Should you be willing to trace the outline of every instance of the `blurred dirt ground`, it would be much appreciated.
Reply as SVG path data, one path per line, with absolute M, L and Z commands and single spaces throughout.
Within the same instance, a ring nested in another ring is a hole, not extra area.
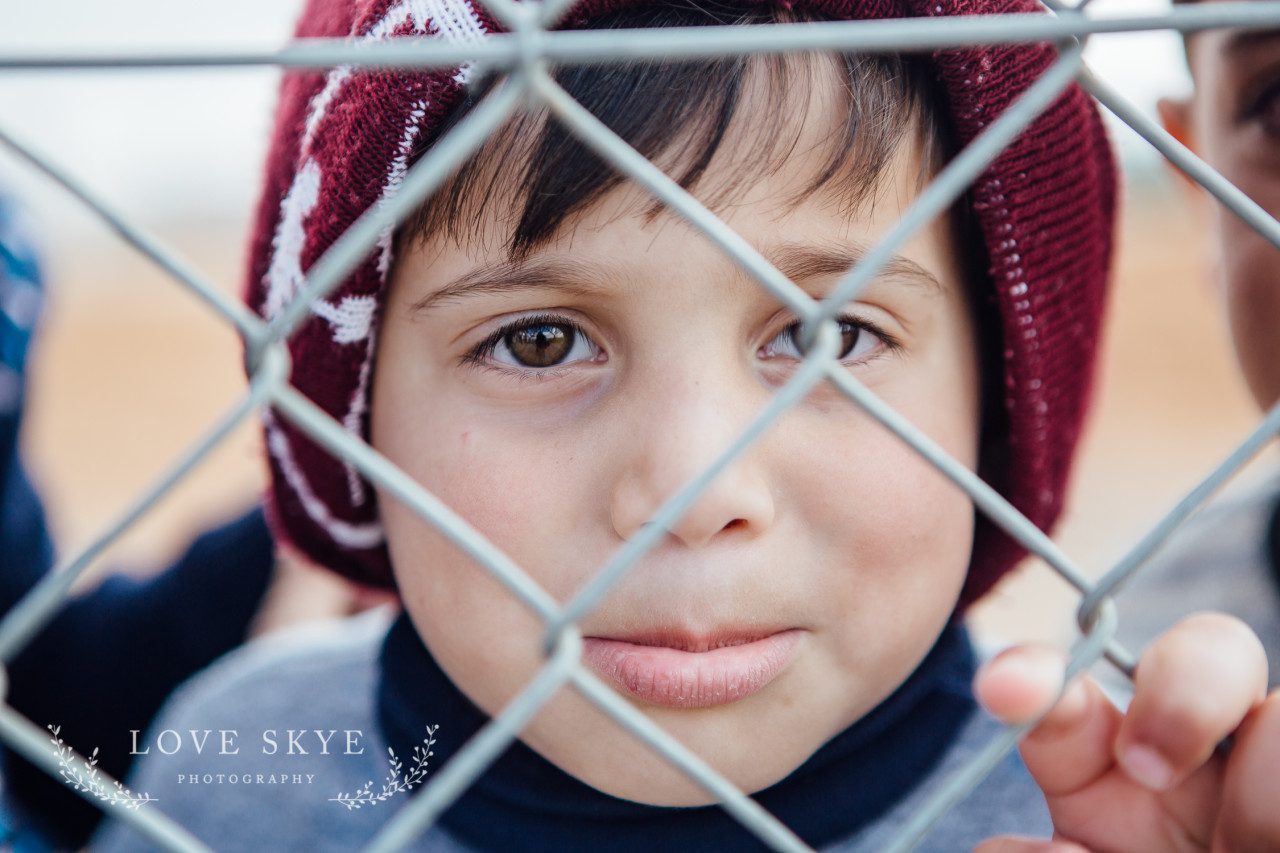
M 238 338 L 195 299 L 130 250 L 104 235 L 103 240 L 49 257 L 51 299 L 37 353 L 25 441 L 31 468 L 41 485 L 63 554 L 81 546 L 158 478 L 244 391 Z M 1207 215 L 1171 189 L 1129 195 L 1120 243 L 1120 256 L 1098 403 L 1075 480 L 1074 495 L 1057 540 L 1092 573 L 1096 575 L 1243 436 L 1258 416 L 1236 375 L 1212 287 L 1205 238 Z M 248 505 L 264 483 L 256 423 L 241 424 L 232 437 L 111 549 L 104 564 L 163 565 L 197 531 Z M 1051 638 L 1068 630 L 1075 596 L 1044 567 L 1030 566 L 983 603 L 979 623 L 1009 638 Z M 225 226 L 181 229 L 164 234 L 207 276 L 233 297 L 240 284 L 242 230 Z

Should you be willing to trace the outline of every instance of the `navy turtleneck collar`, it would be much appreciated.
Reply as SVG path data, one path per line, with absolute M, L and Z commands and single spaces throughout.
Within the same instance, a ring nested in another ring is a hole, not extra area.
M 825 744 L 788 776 L 753 797 L 812 846 L 820 847 L 850 835 L 880 817 L 933 768 L 975 708 L 969 689 L 976 662 L 964 627 L 950 624 L 921 665 L 891 696 L 858 721 Z M 626 853 L 678 847 L 703 850 L 764 850 L 759 841 L 718 805 L 680 808 L 650 806 L 610 796 L 580 782 L 517 740 L 441 818 L 444 826 L 464 843 L 486 850 L 562 851 L 568 849 L 604 849 Z M 387 636 L 380 657 L 377 719 L 387 742 L 398 755 L 408 755 L 423 741 L 426 726 L 439 724 L 433 751 L 445 763 L 489 718 L 457 689 L 420 641 L 407 615 L 401 615 Z

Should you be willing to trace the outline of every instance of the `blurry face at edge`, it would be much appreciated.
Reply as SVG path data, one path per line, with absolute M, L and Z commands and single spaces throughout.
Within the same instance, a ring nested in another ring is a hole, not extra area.
M 492 219 L 478 240 L 425 239 L 400 251 L 383 317 L 371 407 L 373 445 L 500 547 L 560 602 L 567 601 L 664 502 L 723 451 L 799 366 L 795 317 L 677 215 L 644 216 L 652 197 L 625 183 L 571 219 L 516 270 L 502 268 L 509 226 Z M 974 530 L 969 499 L 825 382 L 716 479 L 691 509 L 581 623 L 587 664 L 645 714 L 749 793 L 774 784 L 891 693 L 917 666 L 949 619 L 966 575 Z M 843 311 L 842 366 L 970 468 L 976 466 L 980 412 L 976 345 L 950 225 L 938 220 L 903 246 L 897 259 Z M 491 716 L 499 713 L 540 668 L 542 623 L 487 573 L 397 502 L 383 494 L 381 506 L 397 582 L 416 630 L 446 673 L 469 699 Z M 800 141 L 782 169 L 746 183 L 719 212 L 731 227 L 817 299 L 827 294 L 858 254 L 884 236 L 916 194 L 921 153 L 915 128 L 882 174 L 873 202 L 850 214 L 823 191 L 793 207 L 783 203 L 813 179 L 843 111 L 834 74 L 787 118 Z M 710 803 L 708 795 L 568 687 L 535 716 L 521 740 L 561 769 L 607 794 L 659 806 Z M 763 96 L 749 88 L 724 145 L 697 186 L 701 198 L 734 175 Z
M 1196 88 L 1189 102 L 1162 102 L 1161 110 L 1167 128 L 1274 217 L 1280 213 L 1280 31 L 1209 30 L 1192 35 L 1188 42 L 1188 58 Z M 1253 396 L 1264 409 L 1280 400 L 1280 252 L 1222 205 L 1214 204 L 1216 251 L 1237 357 Z

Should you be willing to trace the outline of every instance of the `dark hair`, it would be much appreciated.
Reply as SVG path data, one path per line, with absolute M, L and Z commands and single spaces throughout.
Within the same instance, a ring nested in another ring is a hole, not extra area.
M 719 150 L 753 74 L 761 73 L 770 114 L 779 114 L 798 98 L 805 103 L 816 73 L 840 72 L 847 108 L 844 127 L 832 139 L 823 168 L 793 202 L 834 183 L 848 209 L 867 201 L 879 175 L 909 130 L 923 134 L 922 184 L 948 152 L 944 123 L 939 116 L 932 66 L 924 56 L 842 54 L 831 56 L 740 56 L 688 62 L 648 62 L 554 68 L 555 81 L 638 152 L 663 167 L 684 189 L 693 189 Z M 507 248 L 513 260 L 528 253 L 553 236 L 566 218 L 590 205 L 621 182 L 623 178 L 541 109 L 518 116 L 490 139 L 401 229 L 401 241 L 443 232 L 458 240 L 479 235 L 485 213 L 496 201 L 514 213 Z M 642 28 L 802 21 L 797 14 L 776 8 L 745 8 L 693 3 L 628 9 L 591 21 L 590 28 Z M 797 140 L 786 136 L 784 122 L 760 122 L 754 127 L 750 158 L 729 185 L 718 188 L 709 202 L 712 207 L 727 200 L 743 181 L 772 172 L 793 153 Z M 427 146 L 463 118 L 497 81 L 491 78 L 474 86 Z M 647 212 L 652 217 L 663 209 L 657 201 Z

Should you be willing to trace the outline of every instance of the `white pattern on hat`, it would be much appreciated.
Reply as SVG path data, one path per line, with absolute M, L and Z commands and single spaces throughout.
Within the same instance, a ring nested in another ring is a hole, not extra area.
M 333 326 L 333 341 L 339 344 L 355 343 L 364 340 L 368 337 L 372 320 L 377 304 L 375 297 L 367 296 L 344 296 L 338 305 L 318 300 L 311 304 L 312 313 L 328 321 Z
M 408 161 L 421 130 L 421 123 L 426 114 L 427 101 L 419 100 L 411 107 L 397 148 L 397 152 L 390 165 L 377 206 L 382 208 L 397 195 L 403 183 L 408 167 Z M 387 226 L 380 234 L 378 242 L 380 253 L 377 270 L 384 284 L 390 268 L 393 237 L 393 227 Z
M 376 348 L 376 333 L 371 331 L 369 335 L 366 351 L 361 366 L 356 388 L 352 395 L 347 413 L 342 422 L 347 431 L 358 438 L 362 438 L 363 417 L 369 406 L 369 384 L 371 377 L 373 358 Z M 349 461 L 344 461 L 349 495 L 352 505 L 356 507 L 363 506 L 367 499 L 367 494 L 362 476 Z
M 488 33 L 471 3 L 466 0 L 425 0 L 441 37 L 454 43 L 478 43 L 486 37 Z M 474 62 L 467 62 L 460 66 L 452 79 L 461 85 L 467 85 L 474 67 Z
M 420 33 L 428 32 L 430 11 L 429 6 L 422 0 L 402 0 L 388 8 L 387 12 L 362 35 L 362 40 L 381 40 L 388 37 L 408 21 L 412 22 L 413 28 Z
M 359 437 L 362 433 L 363 418 L 368 406 L 368 389 L 375 346 L 371 326 L 377 302 L 370 296 L 360 298 L 367 301 L 360 306 L 366 310 L 362 337 L 368 336 L 369 340 L 361 366 L 357 385 L 350 400 L 348 410 L 342 422 L 348 432 Z M 411 108 L 378 203 L 379 208 L 395 197 L 402 185 L 414 144 L 421 131 L 421 122 L 426 114 L 426 100 L 419 100 Z M 385 284 L 392 258 L 393 228 L 389 225 L 380 235 L 378 243 L 380 254 L 377 268 L 381 282 Z M 350 462 L 344 462 L 349 494 L 353 506 L 362 506 L 367 498 L 363 480 Z M 335 328 L 334 340 L 340 343 L 348 342 L 339 338 L 339 331 Z
M 321 177 L 320 167 L 314 160 L 308 159 L 297 172 L 288 193 L 282 201 L 280 217 L 272 243 L 273 253 L 271 264 L 266 275 L 267 293 L 262 310 L 267 321 L 273 321 L 301 288 L 304 278 L 301 268 L 301 254 L 306 241 L 305 221 L 317 204 Z
M 300 263 L 306 240 L 305 221 L 317 204 L 323 172 L 311 155 L 311 146 L 332 104 L 354 73 L 350 65 L 331 68 L 321 89 L 309 101 L 298 157 L 305 158 L 281 204 L 281 212 L 273 242 L 263 314 L 272 321 L 301 289 L 305 280 Z M 385 40 L 410 22 L 414 31 L 453 43 L 478 43 L 488 33 L 469 0 L 399 0 L 358 39 L 365 42 Z M 342 423 L 347 432 L 360 437 L 367 407 L 372 361 L 375 348 L 374 320 L 378 302 L 374 296 L 345 296 L 336 305 L 319 299 L 310 305 L 312 313 L 331 324 L 335 344 L 367 343 L 357 383 Z M 268 414 L 267 419 L 268 448 L 310 518 L 345 548 L 370 548 L 382 542 L 381 525 L 353 525 L 334 518 L 329 508 L 316 496 L 293 457 L 288 438 Z M 384 205 L 399 192 L 428 103 L 419 100 L 409 110 L 395 157 L 390 164 L 378 205 Z M 368 498 L 364 481 L 350 461 L 343 460 L 352 506 L 363 506 Z M 384 284 L 392 261 L 393 228 L 387 227 L 379 236 L 378 273 Z M 473 63 L 464 63 L 453 76 L 462 85 L 469 79 Z
M 429 11 L 432 20 L 442 38 L 452 43 L 478 43 L 486 36 L 487 32 L 472 6 L 465 0 L 424 0 L 424 4 Z
M 334 67 L 327 76 L 325 86 L 314 96 L 309 104 L 306 122 L 300 148 L 304 156 L 310 153 L 311 145 L 320 122 L 327 112 L 329 106 L 339 90 L 352 75 L 352 67 L 348 65 Z
M 305 276 L 301 268 L 301 256 L 306 237 L 305 223 L 318 201 L 321 171 L 315 160 L 309 158 L 298 173 L 289 192 L 281 204 L 281 215 L 273 242 L 275 251 L 267 276 L 268 290 L 262 313 L 269 320 L 274 320 L 303 287 Z M 333 340 L 340 344 L 355 343 L 367 338 L 376 303 L 372 296 L 346 296 L 337 305 L 319 300 L 312 303 L 311 312 L 329 322 L 334 329 Z
M 353 549 L 370 549 L 383 543 L 384 537 L 382 526 L 377 522 L 354 524 L 335 518 L 326 506 L 312 491 L 309 483 L 293 457 L 291 446 L 275 419 L 268 410 L 263 416 L 266 425 L 268 449 L 276 460 L 286 481 L 296 494 L 303 508 L 312 521 L 324 529 L 336 543 L 343 547 Z
M 394 5 L 365 32 L 359 35 L 359 42 L 383 41 L 408 22 L 411 22 L 415 31 L 427 35 L 433 34 L 432 5 L 422 0 L 402 0 Z M 308 155 L 317 130 L 336 95 L 351 77 L 353 70 L 350 65 L 340 65 L 330 70 L 326 77 L 325 84 L 309 103 L 300 149 L 303 157 Z M 483 34 L 483 29 L 473 11 L 469 9 L 476 28 Z M 457 12 L 445 12 L 455 17 Z M 448 40 L 449 34 L 442 34 Z

